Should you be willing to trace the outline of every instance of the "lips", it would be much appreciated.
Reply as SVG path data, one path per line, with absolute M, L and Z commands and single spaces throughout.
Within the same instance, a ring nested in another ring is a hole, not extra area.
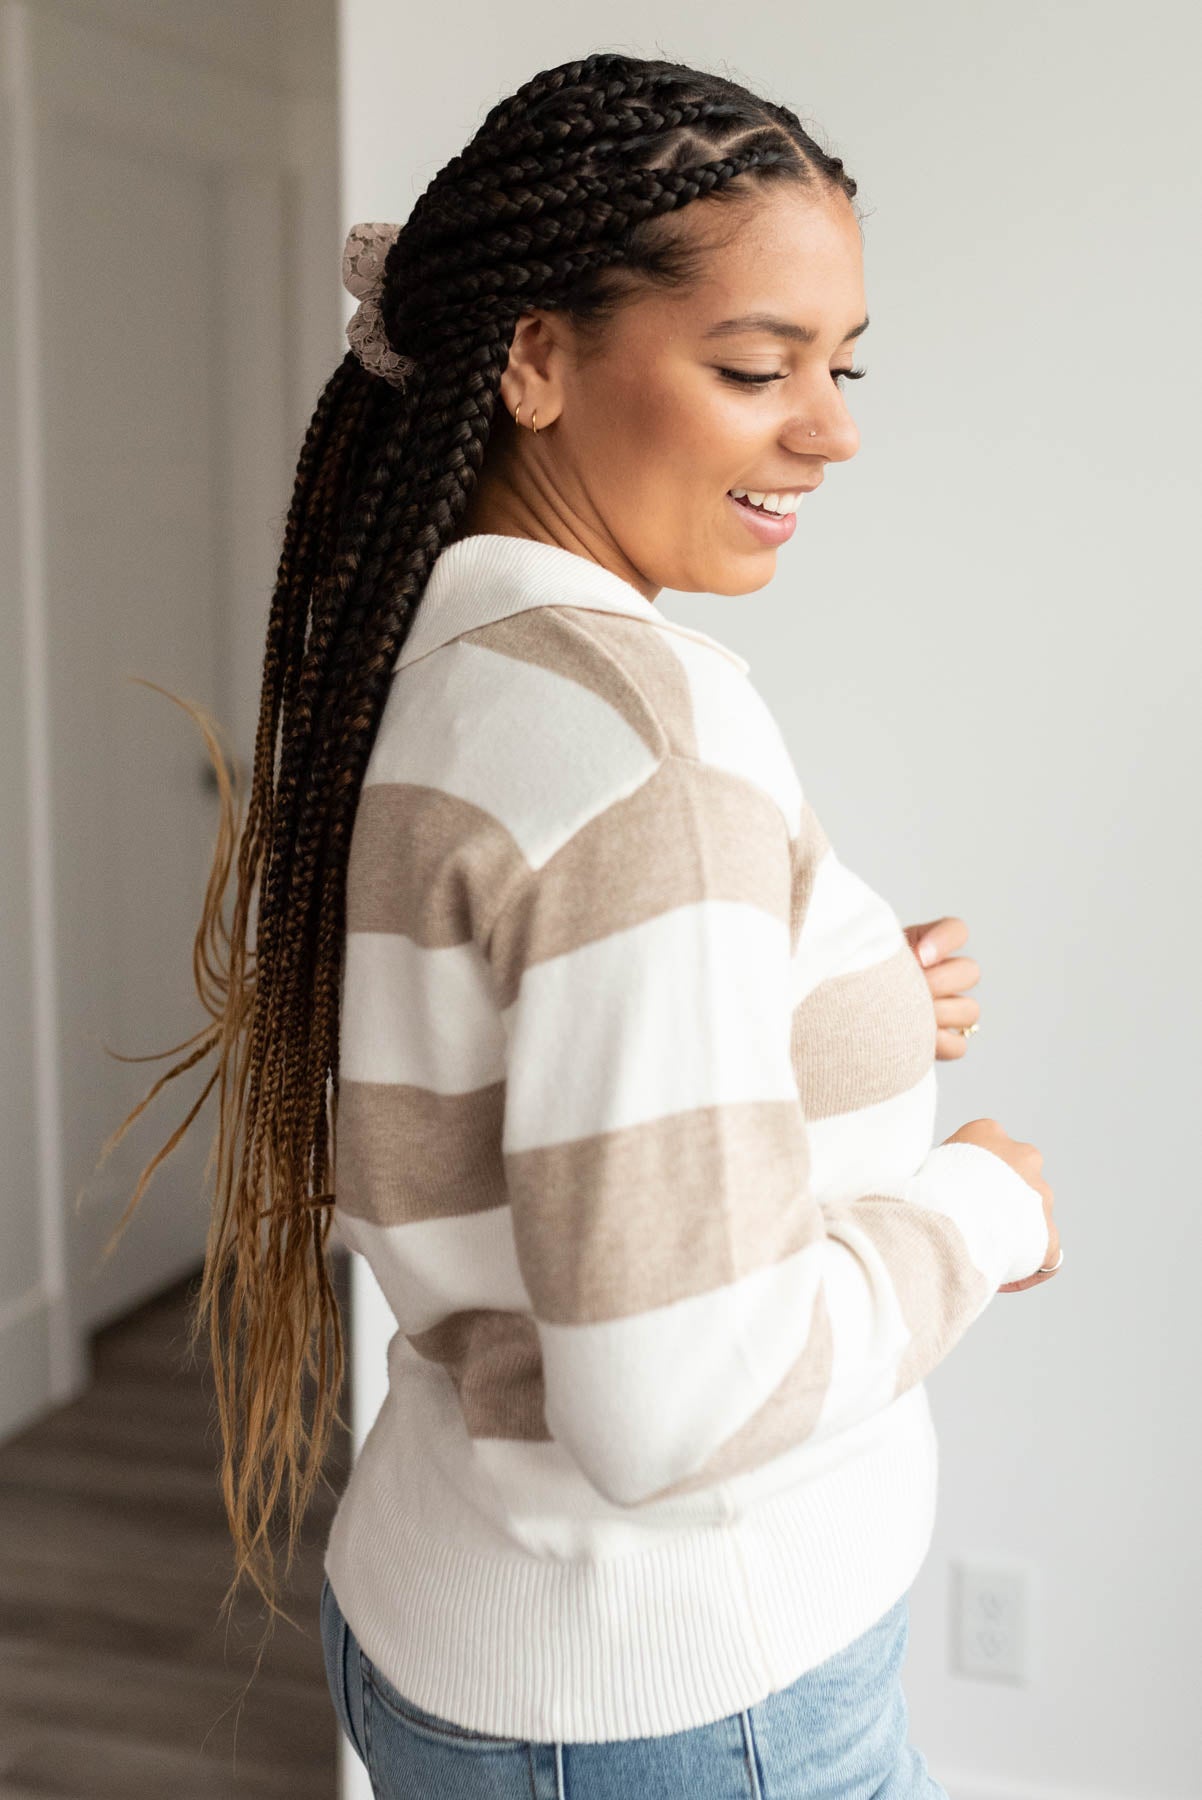
M 796 529 L 796 514 L 792 512 L 779 515 L 761 510 L 743 499 L 736 499 L 728 493 L 726 497 L 745 528 L 749 530 L 761 543 L 774 546 L 786 542 Z

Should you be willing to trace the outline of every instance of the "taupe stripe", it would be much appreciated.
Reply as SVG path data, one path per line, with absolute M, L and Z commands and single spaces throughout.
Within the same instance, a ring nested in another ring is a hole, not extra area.
M 619 1319 L 726 1286 L 761 1268 L 775 1264 L 821 1235 L 821 1213 L 802 1205 L 799 1185 L 808 1173 L 808 1148 L 798 1110 L 788 1101 L 763 1101 L 693 1109 L 583 1139 L 504 1154 L 505 1177 L 512 1200 L 517 1250 L 537 1318 L 561 1326 Z
M 694 757 L 697 753 L 695 724 L 687 673 L 657 631 L 631 616 L 574 608 L 530 608 L 462 635 L 464 641 L 481 640 L 488 648 L 545 668 L 594 692 L 616 709 L 654 752 Z
M 992 1291 L 984 1275 L 970 1261 L 964 1237 L 951 1219 L 889 1196 L 870 1196 L 856 1201 L 854 1212 L 845 1205 L 826 1209 L 828 1218 L 838 1216 L 866 1231 L 885 1260 L 904 1317 L 912 1335 L 901 1360 L 895 1390 L 895 1397 L 926 1376 L 943 1358 L 982 1309 Z
M 601 939 L 680 906 L 710 900 L 743 901 L 763 908 L 787 925 L 791 906 L 788 838 L 783 816 L 768 795 L 746 780 L 698 761 L 670 758 L 634 794 L 616 802 L 582 827 L 543 867 L 539 875 L 537 909 L 532 888 L 508 907 L 493 936 L 490 954 L 501 1009 L 513 1002 L 524 967 Z
M 824 829 L 808 800 L 803 797 L 798 835 L 792 842 L 792 879 L 790 925 L 791 951 L 796 951 L 805 917 L 808 911 L 819 864 L 831 846 Z
M 505 1082 L 499 1082 L 465 1093 L 441 1095 L 419 1086 L 340 1079 L 335 1131 L 335 1187 L 338 1210 L 386 1227 L 426 1219 L 456 1216 L 508 1203 L 500 1151 Z
M 870 968 L 824 979 L 794 1010 L 792 1026 L 792 1057 L 805 1117 L 816 1120 L 883 1102 L 913 1087 L 927 1072 L 933 1059 L 936 1025 L 930 994 L 909 944 L 903 943 L 895 954 Z
M 479 1308 L 455 1311 L 429 1330 L 410 1335 L 408 1340 L 423 1357 L 442 1364 L 453 1381 L 468 1431 L 473 1438 L 496 1438 L 543 1442 L 551 1440 L 545 1419 L 545 1388 L 540 1344 L 534 1320 L 529 1314 Z
M 402 933 L 424 947 L 441 948 L 469 942 L 484 927 L 478 913 L 490 907 L 514 875 L 526 868 L 525 860 L 510 834 L 482 808 L 440 790 L 408 783 L 371 783 L 361 789 L 354 822 L 347 873 L 346 914 L 348 931 Z

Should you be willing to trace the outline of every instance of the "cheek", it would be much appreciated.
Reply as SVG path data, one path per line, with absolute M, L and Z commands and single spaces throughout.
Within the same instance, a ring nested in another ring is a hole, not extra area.
M 661 381 L 625 377 L 608 385 L 603 404 L 612 435 L 623 438 L 634 454 L 640 454 L 643 446 L 668 444 L 691 430 L 690 411 L 679 392 Z
M 755 422 L 754 403 L 715 387 L 682 383 L 672 386 L 647 383 L 609 397 L 629 473 L 638 470 L 644 479 L 650 466 L 662 491 L 700 498 L 716 487 L 724 489 L 746 466 L 764 432 Z

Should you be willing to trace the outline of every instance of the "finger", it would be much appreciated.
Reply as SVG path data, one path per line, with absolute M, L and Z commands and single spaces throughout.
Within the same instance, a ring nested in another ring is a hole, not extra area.
M 970 996 L 957 996 L 935 999 L 933 1008 L 938 1028 L 960 1031 L 978 1022 L 981 1009 L 978 1002 Z
M 980 1005 L 970 996 L 953 996 L 935 1000 L 933 1008 L 937 1022 L 936 1041 L 936 1059 L 941 1060 L 957 1060 L 967 1053 L 969 1041 L 963 1032 L 979 1020 Z
M 917 929 L 912 943 L 920 962 L 928 968 L 962 946 L 968 937 L 968 928 L 964 920 L 955 916 L 946 917 Z
M 1006 1284 L 1006 1291 L 1021 1291 L 1029 1287 L 1040 1285 L 1051 1279 L 1060 1271 L 1060 1240 L 1058 1231 L 1052 1226 L 1047 1256 L 1048 1264 L 1057 1265 L 1038 1270 L 1020 1282 Z
M 980 969 L 975 959 L 965 956 L 952 956 L 925 971 L 932 996 L 940 997 L 960 993 L 977 984 L 980 978 Z
M 1038 1272 L 1018 1282 L 1004 1284 L 995 1291 L 1001 1292 L 1015 1292 L 1024 1291 L 1028 1288 L 1044 1284 L 1060 1271 L 1050 1269 L 1045 1272 Z

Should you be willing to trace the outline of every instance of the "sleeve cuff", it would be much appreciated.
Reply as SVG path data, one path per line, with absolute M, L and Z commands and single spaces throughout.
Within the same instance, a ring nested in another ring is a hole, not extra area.
M 1044 1262 L 1049 1236 L 1041 1194 L 999 1156 L 980 1145 L 960 1142 L 935 1146 L 912 1179 L 908 1197 L 953 1219 L 967 1242 L 970 1257 L 995 1288 L 1031 1276 Z

